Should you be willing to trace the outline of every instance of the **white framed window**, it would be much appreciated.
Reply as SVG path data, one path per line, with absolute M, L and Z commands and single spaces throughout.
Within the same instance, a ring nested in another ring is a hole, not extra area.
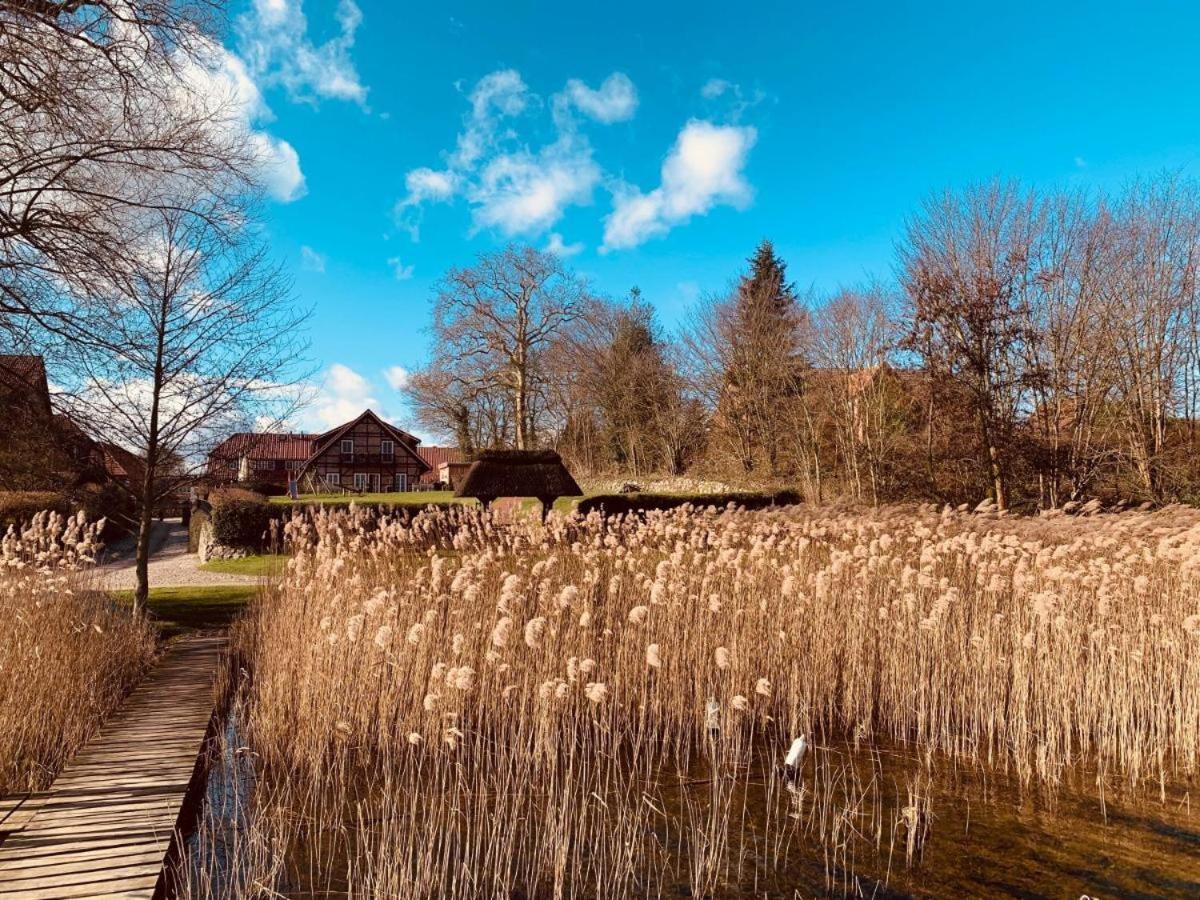
M 300 460 L 285 460 L 284 466 L 287 471 L 295 471 L 299 470 L 302 464 Z
M 368 475 L 365 473 L 354 473 L 354 488 L 361 491 L 367 487 L 368 479 Z
M 381 443 L 381 454 L 384 459 L 393 459 L 395 454 L 394 441 L 390 440 L 383 440 Z
M 273 470 L 275 467 L 275 460 L 254 459 L 250 461 L 252 469 L 260 471 L 269 470 Z
M 381 484 L 381 475 L 378 473 L 372 473 L 370 477 L 371 485 L 371 490 L 376 493 L 380 492 Z
M 331 472 L 326 475 L 325 478 L 328 483 L 336 486 L 340 485 L 340 473 L 336 472 Z
M 407 477 L 405 473 L 396 473 L 393 478 L 393 490 L 397 492 L 404 492 L 407 488 Z
M 351 437 L 342 439 L 340 445 L 342 455 L 353 455 L 354 451 L 354 441 Z

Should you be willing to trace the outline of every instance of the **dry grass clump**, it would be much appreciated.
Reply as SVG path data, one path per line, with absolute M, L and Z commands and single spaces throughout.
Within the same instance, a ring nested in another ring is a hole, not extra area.
M 41 513 L 21 532 L 11 528 L 0 541 L 0 796 L 46 788 L 62 766 L 93 733 L 147 667 L 154 653 L 155 638 L 152 626 L 89 587 L 88 574 L 80 568 L 94 559 L 100 525 L 87 525 L 82 517 L 64 518 L 56 513 Z
M 854 892 L 861 848 L 910 863 L 919 858 L 934 819 L 922 769 L 892 780 L 839 760 L 836 744 L 905 746 L 924 759 L 947 758 L 984 772 L 1008 772 L 1023 785 L 1052 788 L 1082 770 L 1102 784 L 1163 785 L 1195 775 L 1200 744 L 1200 513 L 1189 509 L 1050 521 L 907 506 L 877 511 L 682 510 L 616 519 L 565 517 L 501 528 L 483 511 L 462 507 L 405 520 L 328 512 L 289 526 L 299 554 L 235 634 L 246 751 L 257 755 L 259 779 L 247 844 L 262 852 L 243 866 L 249 880 L 372 896 L 567 895 L 613 896 L 674 891 L 769 890 L 803 881 L 814 861 L 827 886 Z

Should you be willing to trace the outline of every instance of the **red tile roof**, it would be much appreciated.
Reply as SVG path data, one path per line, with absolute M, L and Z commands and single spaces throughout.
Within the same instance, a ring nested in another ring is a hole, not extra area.
M 254 459 L 285 460 L 305 461 L 311 454 L 314 440 L 320 435 L 304 433 L 270 434 L 258 433 L 235 433 L 213 449 L 210 455 L 214 457 L 235 458 L 246 455 Z
M 131 486 L 138 486 L 145 476 L 144 462 L 140 457 L 128 450 L 112 443 L 103 443 L 102 447 L 106 472 L 112 478 L 129 482 Z
M 288 433 L 278 434 L 241 432 L 233 434 L 218 445 L 209 453 L 210 459 L 224 461 L 236 460 L 243 456 L 258 460 L 289 460 L 303 463 L 309 461 L 313 454 L 329 446 L 340 432 L 368 416 L 374 417 L 399 440 L 410 453 L 417 438 L 383 420 L 369 409 L 356 418 L 324 433 Z M 441 463 L 463 461 L 463 456 L 457 448 L 443 447 L 423 447 L 418 445 L 415 449 L 420 460 L 435 471 Z
M 441 463 L 465 462 L 465 456 L 462 451 L 455 447 L 431 446 L 417 446 L 418 453 L 436 474 Z

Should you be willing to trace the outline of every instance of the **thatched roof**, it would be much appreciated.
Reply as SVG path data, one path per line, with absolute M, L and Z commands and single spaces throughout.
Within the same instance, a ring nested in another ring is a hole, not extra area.
M 558 453 L 553 451 L 509 451 L 481 451 L 476 454 L 473 462 L 455 492 L 456 496 L 471 497 L 487 500 L 503 497 L 527 497 L 550 498 L 581 495 L 583 492 L 562 462 Z

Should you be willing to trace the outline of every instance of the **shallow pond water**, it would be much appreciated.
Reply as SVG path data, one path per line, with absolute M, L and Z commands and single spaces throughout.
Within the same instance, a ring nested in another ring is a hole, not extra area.
M 1177 782 L 1153 793 L 1106 790 L 1102 800 L 1094 776 L 1079 772 L 1051 795 L 1043 790 L 1022 790 L 1010 775 L 987 775 L 945 760 L 928 765 L 902 748 L 858 748 L 847 744 L 812 747 L 797 774 L 767 765 L 717 778 L 699 759 L 642 787 L 657 815 L 647 819 L 645 839 L 674 861 L 647 882 L 645 894 L 693 897 L 687 858 L 693 849 L 686 824 L 717 806 L 729 820 L 730 841 L 712 897 L 848 895 L 874 897 L 1016 896 L 1025 897 L 1200 897 L 1200 810 L 1190 806 L 1194 785 Z M 326 897 L 346 894 L 348 860 L 353 858 L 356 829 L 346 812 L 338 827 L 314 834 L 301 810 L 274 809 L 274 815 L 289 818 L 287 849 L 273 861 L 269 890 L 261 890 L 263 871 L 244 867 L 256 779 L 254 755 L 242 747 L 232 718 L 212 759 L 200 826 L 188 841 L 186 895 L 216 897 Z

